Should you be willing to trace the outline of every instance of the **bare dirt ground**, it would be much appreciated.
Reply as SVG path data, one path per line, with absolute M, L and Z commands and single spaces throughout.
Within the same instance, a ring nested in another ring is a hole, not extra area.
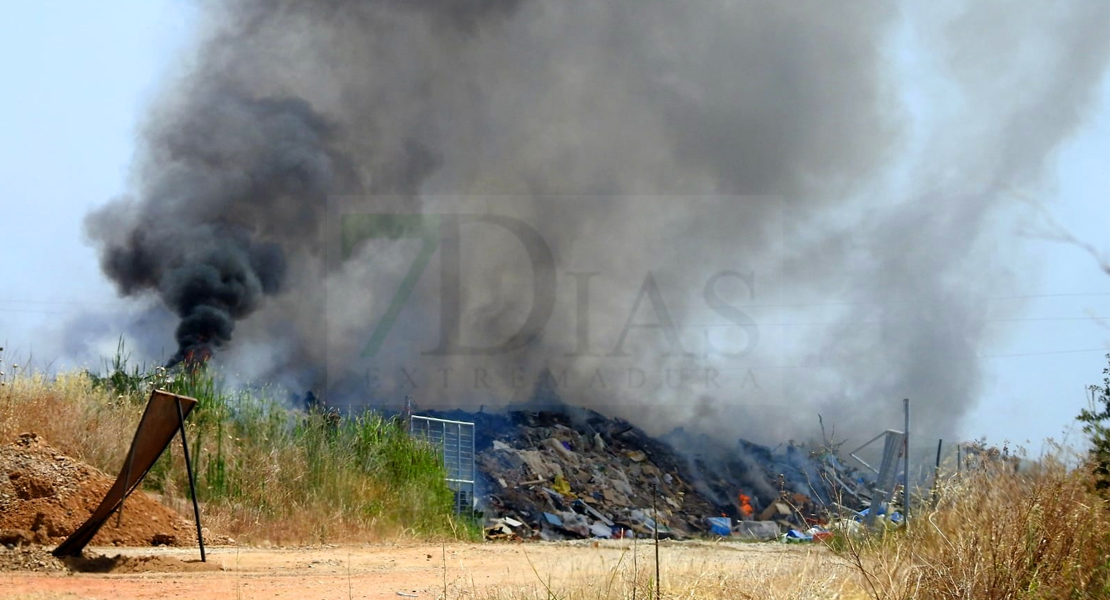
M 555 588 L 573 581 L 606 581 L 614 572 L 631 573 L 633 554 L 630 542 L 566 543 L 399 544 L 301 549 L 262 549 L 212 548 L 208 552 L 209 571 L 200 562 L 196 548 L 91 548 L 91 552 L 120 557 L 113 563 L 118 567 L 106 573 L 62 571 L 12 571 L 0 573 L 0 598 L 55 599 L 106 599 L 187 598 L 198 600 L 221 598 L 322 599 L 442 598 L 446 588 L 448 598 L 481 598 L 486 594 L 531 588 L 541 590 L 547 581 Z M 745 573 L 744 580 L 774 585 L 788 578 L 821 576 L 831 583 L 846 567 L 826 550 L 816 546 L 786 546 L 778 544 L 700 543 L 661 543 L 660 560 L 664 582 L 670 573 L 687 578 L 693 572 L 714 576 L 720 573 Z M 639 572 L 654 570 L 650 543 L 641 542 L 636 553 Z

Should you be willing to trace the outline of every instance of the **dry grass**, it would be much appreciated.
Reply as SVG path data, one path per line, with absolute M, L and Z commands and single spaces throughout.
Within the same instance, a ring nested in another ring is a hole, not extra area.
M 535 582 L 528 585 L 502 588 L 477 594 L 481 600 L 626 600 L 631 599 L 654 600 L 658 591 L 659 598 L 701 600 L 781 600 L 866 598 L 850 565 L 819 545 L 802 548 L 797 546 L 708 544 L 705 552 L 681 552 L 682 559 L 675 559 L 672 553 L 664 551 L 660 569 L 662 586 L 656 591 L 655 568 L 650 542 L 640 542 L 637 561 L 629 548 L 614 563 L 576 572 L 542 573 L 533 567 Z
M 907 532 L 892 532 L 874 540 L 846 540 L 843 555 L 855 565 L 865 588 L 873 598 L 987 600 L 1021 598 L 1051 598 L 1100 599 L 1110 597 L 1110 514 L 1106 500 L 1095 493 L 1089 469 L 1070 469 L 1056 457 L 1048 457 L 1026 472 L 1017 473 L 1008 462 L 990 463 L 941 485 L 936 509 L 920 511 Z
M 9 443 L 20 433 L 33 431 L 45 438 L 51 445 L 68 454 L 109 473 L 117 473 L 122 463 L 144 407 L 131 401 L 128 397 L 113 394 L 104 389 L 94 389 L 85 375 L 81 373 L 62 374 L 50 380 L 40 374 L 23 374 L 17 371 L 7 373 L 0 391 L 0 443 Z
M 1107 501 L 1095 492 L 1089 470 L 1069 468 L 1056 458 L 1049 458 L 1018 474 L 1009 463 L 993 463 L 942 484 L 935 508 L 920 507 L 910 528 L 863 537 L 837 539 L 836 553 L 816 546 L 804 556 L 796 551 L 766 554 L 766 559 L 736 558 L 727 545 L 697 560 L 663 565 L 661 598 L 730 599 L 842 598 L 979 600 L 1012 599 L 1110 599 L 1110 513 Z M 630 555 L 601 572 L 563 574 L 554 578 L 536 573 L 535 584 L 477 596 L 489 600 L 608 600 L 655 597 L 654 567 L 649 544 L 640 544 L 638 569 L 633 567 Z

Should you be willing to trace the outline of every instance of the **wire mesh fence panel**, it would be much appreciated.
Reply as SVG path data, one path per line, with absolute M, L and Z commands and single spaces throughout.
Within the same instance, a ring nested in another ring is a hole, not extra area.
M 447 420 L 421 416 L 412 416 L 410 420 L 410 435 L 422 437 L 439 450 L 444 465 L 448 487 L 454 491 L 456 515 L 473 509 L 475 486 L 475 423 Z

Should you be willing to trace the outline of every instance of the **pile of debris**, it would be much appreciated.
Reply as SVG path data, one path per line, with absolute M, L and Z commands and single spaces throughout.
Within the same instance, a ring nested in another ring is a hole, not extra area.
M 34 433 L 22 433 L 15 442 L 0 447 L 0 543 L 9 548 L 34 544 L 43 545 L 60 543 L 84 522 L 101 501 L 114 479 L 93 467 L 58 452 Z M 114 516 L 105 523 L 92 541 L 93 546 L 195 545 L 197 540 L 194 525 L 142 492 L 137 490 L 125 502 L 121 521 Z
M 869 505 L 873 494 L 874 478 L 872 474 L 858 470 L 840 459 L 836 447 L 815 443 L 802 444 L 791 441 L 773 449 L 741 439 L 731 448 L 711 438 L 692 435 L 679 428 L 663 436 L 663 440 L 682 451 L 689 459 L 690 478 L 698 483 L 698 491 L 719 504 L 736 502 L 739 488 L 741 510 L 735 515 L 744 520 L 753 516 L 760 521 L 777 521 L 787 531 L 793 527 L 807 528 L 836 514 L 853 513 Z M 749 511 L 743 509 L 744 503 L 754 507 Z
M 626 422 L 608 420 L 593 412 L 577 422 L 564 412 L 512 412 L 509 416 L 512 426 L 501 430 L 477 456 L 478 468 L 491 479 L 485 507 L 502 520 L 494 523 L 492 535 L 552 539 L 567 537 L 623 537 L 636 534 L 680 538 L 705 529 L 704 516 L 717 514 L 714 505 L 697 493 L 692 485 L 683 479 L 681 459 L 668 447 L 649 438 Z
M 770 540 L 791 529 L 807 529 L 824 518 L 839 499 L 856 506 L 865 496 L 866 481 L 859 473 L 844 467 L 831 452 L 810 451 L 792 444 L 782 452 L 742 441 L 731 451 L 717 443 L 677 431 L 657 439 L 621 419 L 611 419 L 587 409 L 562 407 L 551 410 L 512 410 L 503 414 L 450 412 L 432 416 L 476 422 L 476 462 L 479 474 L 477 490 L 480 508 L 488 517 L 487 537 L 494 539 L 541 539 L 642 537 L 679 538 L 706 535 L 734 535 Z M 837 489 L 850 486 L 849 494 Z

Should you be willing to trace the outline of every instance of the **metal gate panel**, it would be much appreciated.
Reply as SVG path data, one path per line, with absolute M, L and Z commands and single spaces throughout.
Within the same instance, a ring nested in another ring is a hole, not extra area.
M 446 474 L 445 480 L 454 493 L 456 514 L 460 514 L 473 508 L 475 489 L 475 425 L 471 422 L 454 421 L 414 415 L 410 419 L 410 435 L 422 437 L 434 446 L 441 454 Z

